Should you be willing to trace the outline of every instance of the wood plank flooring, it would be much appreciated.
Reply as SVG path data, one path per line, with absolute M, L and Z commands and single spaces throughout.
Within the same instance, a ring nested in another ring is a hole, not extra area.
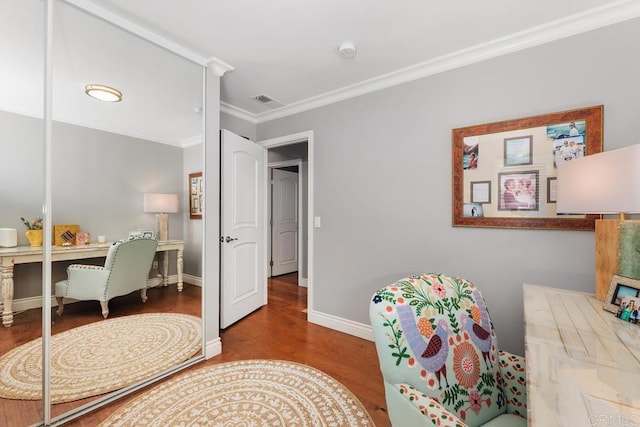
M 223 353 L 188 369 L 195 369 L 214 364 L 238 360 L 267 358 L 293 361 L 306 364 L 321 370 L 345 385 L 363 404 L 378 427 L 390 426 L 385 403 L 383 385 L 374 344 L 369 341 L 306 322 L 306 314 L 302 310 L 306 308 L 307 289 L 297 286 L 296 273 L 269 279 L 269 303 L 232 326 L 221 332 Z M 145 389 L 86 415 L 66 425 L 80 427 L 93 427 L 106 418 L 115 410 L 147 389 Z M 200 307 L 198 298 L 184 298 L 180 308 L 173 307 L 168 311 L 199 313 Z M 156 309 L 155 305 L 161 298 L 150 297 L 146 304 L 137 304 L 143 311 L 167 311 L 167 306 Z M 200 289 L 193 286 L 185 286 L 185 290 L 191 293 Z M 171 287 L 160 290 L 172 292 Z M 170 297 L 176 295 L 165 292 Z M 65 309 L 64 320 L 68 313 Z M 25 342 L 30 340 L 23 336 Z

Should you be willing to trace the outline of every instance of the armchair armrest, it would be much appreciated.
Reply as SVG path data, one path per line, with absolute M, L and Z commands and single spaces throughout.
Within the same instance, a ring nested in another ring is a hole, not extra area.
M 109 277 L 110 271 L 104 269 L 104 267 L 92 265 L 82 265 L 76 264 L 71 265 L 67 268 L 68 278 L 64 295 L 60 295 L 56 285 L 56 296 L 60 296 L 84 300 L 88 300 L 92 299 L 99 300 L 103 300 L 104 290 L 106 282 Z
M 466 424 L 455 415 L 450 412 L 432 398 L 424 394 L 411 385 L 402 383 L 394 385 L 400 393 L 405 398 L 419 411 L 435 426 L 448 427 L 466 427 Z
M 507 412 L 513 414 L 523 417 L 527 417 L 526 398 L 526 375 L 525 358 L 500 350 L 498 356 L 500 371 L 500 384 L 505 394 L 507 405 Z

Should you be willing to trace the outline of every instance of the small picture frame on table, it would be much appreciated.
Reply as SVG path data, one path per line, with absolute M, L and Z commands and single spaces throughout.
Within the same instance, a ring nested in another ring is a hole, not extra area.
M 605 298 L 603 307 L 604 309 L 613 313 L 617 313 L 620 309 L 622 302 L 625 297 L 634 298 L 640 298 L 640 280 L 617 275 L 613 275 L 612 278 L 609 290 Z

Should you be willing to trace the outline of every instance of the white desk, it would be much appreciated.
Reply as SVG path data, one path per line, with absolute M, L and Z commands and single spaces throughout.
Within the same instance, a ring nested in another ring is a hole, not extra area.
M 528 425 L 534 427 L 575 426 L 640 426 L 640 325 L 622 321 L 613 314 L 602 309 L 603 303 L 590 294 L 531 285 L 524 285 L 524 315 L 526 324 L 525 347 L 527 370 L 527 393 Z
M 21 246 L 13 248 L 0 248 L 0 261 L 3 305 L 2 322 L 5 327 L 11 326 L 13 319 L 12 304 L 14 289 L 13 271 L 15 264 L 42 262 L 43 254 L 42 247 Z M 92 243 L 94 244 L 64 247 L 55 246 L 52 250 L 52 261 L 76 260 L 106 256 L 111 243 Z M 177 271 L 178 281 L 177 285 L 178 291 L 183 291 L 183 262 L 184 242 L 179 240 L 158 241 L 157 252 L 163 252 L 163 286 L 168 284 L 169 251 L 177 250 Z

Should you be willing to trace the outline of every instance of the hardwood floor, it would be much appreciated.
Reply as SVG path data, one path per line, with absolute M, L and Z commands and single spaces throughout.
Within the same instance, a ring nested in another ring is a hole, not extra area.
M 280 276 L 269 280 L 269 304 L 263 307 L 232 326 L 221 332 L 223 353 L 211 359 L 198 364 L 188 369 L 196 369 L 206 366 L 229 361 L 266 358 L 293 361 L 306 364 L 321 370 L 345 385 L 363 404 L 378 427 L 391 426 L 386 411 L 382 380 L 374 344 L 372 342 L 306 322 L 306 313 L 301 310 L 306 308 L 307 290 L 298 286 L 296 273 L 290 275 Z M 122 405 L 149 389 L 141 391 L 95 411 L 67 424 L 68 426 L 93 427 Z M 146 304 L 140 306 L 146 311 L 155 311 L 151 296 Z M 199 311 L 199 304 L 186 301 L 180 312 L 191 305 L 194 311 Z M 184 286 L 188 288 L 198 288 L 191 286 Z

